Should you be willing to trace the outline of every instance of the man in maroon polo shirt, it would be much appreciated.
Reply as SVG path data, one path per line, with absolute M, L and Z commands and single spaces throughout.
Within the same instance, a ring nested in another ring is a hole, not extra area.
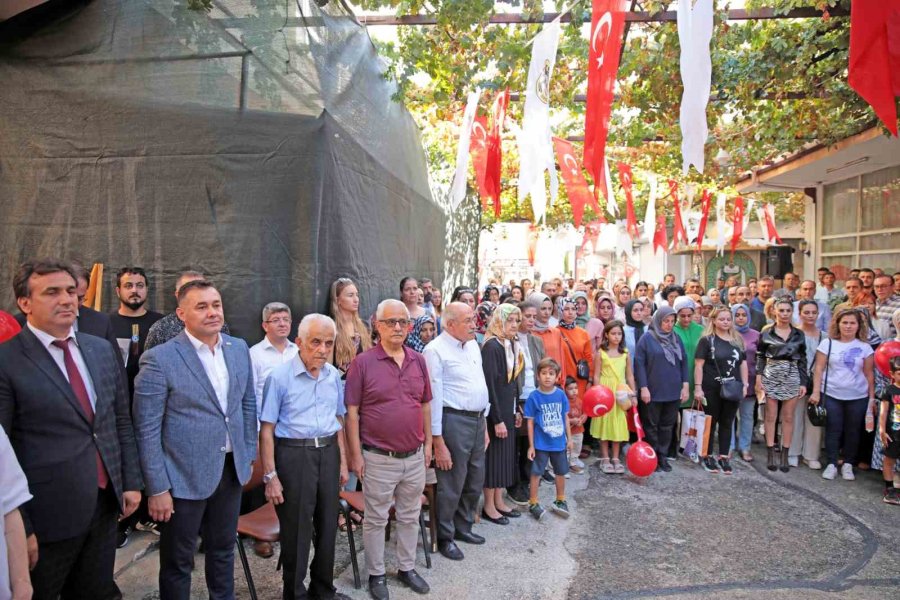
M 384 559 L 385 530 L 392 501 L 395 508 L 397 545 L 398 579 L 420 595 L 429 592 L 429 586 L 414 569 L 418 534 L 418 520 L 425 481 L 425 470 L 432 457 L 431 417 L 430 404 L 432 396 L 426 363 L 422 355 L 404 346 L 410 323 L 409 311 L 401 301 L 389 299 L 379 303 L 376 312 L 376 328 L 380 338 L 378 345 L 356 357 L 351 364 L 346 378 L 347 434 L 351 468 L 362 479 L 365 504 L 363 536 L 370 595 L 376 600 L 388 600 Z

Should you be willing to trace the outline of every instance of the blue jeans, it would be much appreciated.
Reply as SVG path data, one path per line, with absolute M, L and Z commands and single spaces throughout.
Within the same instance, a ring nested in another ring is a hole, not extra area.
M 837 467 L 839 453 L 843 435 L 843 455 L 845 464 L 856 465 L 861 434 L 864 424 L 868 401 L 866 397 L 855 400 L 839 400 L 824 394 L 824 404 L 827 412 L 825 434 L 826 462 Z
M 756 396 L 747 396 L 740 402 L 739 413 L 739 426 L 738 445 L 738 450 L 742 452 L 749 451 L 751 446 L 754 418 L 757 404 L 757 400 Z M 732 443 L 732 451 L 734 448 L 734 440 Z

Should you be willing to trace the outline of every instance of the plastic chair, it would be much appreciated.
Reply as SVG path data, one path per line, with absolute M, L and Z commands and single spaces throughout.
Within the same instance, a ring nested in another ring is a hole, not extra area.
M 236 542 L 245 577 L 247 582 L 251 600 L 258 600 L 257 595 L 246 552 L 241 538 L 248 537 L 261 541 L 272 543 L 279 541 L 280 535 L 280 524 L 274 506 L 271 502 L 266 502 L 263 506 L 249 513 L 239 516 L 237 528 Z M 250 479 L 243 487 L 243 492 L 248 492 L 262 485 L 263 469 L 261 462 L 257 456 Z M 280 555 L 275 570 L 280 569 L 281 561 Z

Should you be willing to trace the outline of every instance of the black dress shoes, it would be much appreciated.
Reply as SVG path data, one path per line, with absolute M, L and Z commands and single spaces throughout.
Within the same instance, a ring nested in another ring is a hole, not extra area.
M 498 511 L 502 516 L 510 518 L 517 518 L 521 517 L 521 512 L 514 508 L 508 511 L 498 510 Z
M 477 534 L 470 532 L 456 532 L 454 536 L 455 540 L 464 542 L 470 544 L 476 545 L 480 545 L 485 543 L 485 538 Z
M 375 600 L 389 600 L 389 593 L 387 588 L 385 575 L 379 575 L 377 576 L 370 576 L 368 585 L 370 596 Z
M 457 561 L 463 560 L 464 556 L 462 552 L 453 541 L 439 541 L 439 545 L 438 547 L 440 554 L 449 559 Z
M 398 580 L 418 594 L 427 594 L 430 590 L 430 588 L 426 581 L 414 570 L 408 571 L 398 571 Z
M 487 513 L 483 511 L 482 514 L 482 518 L 487 521 L 491 522 L 498 525 L 509 525 L 509 519 L 505 516 L 501 515 L 500 517 L 496 518 L 491 517 Z

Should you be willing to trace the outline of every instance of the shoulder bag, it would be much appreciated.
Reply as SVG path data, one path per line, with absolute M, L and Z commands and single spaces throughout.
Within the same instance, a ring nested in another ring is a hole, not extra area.
M 832 348 L 833 341 L 829 338 L 829 346 L 826 361 L 823 390 L 820 395 L 820 400 L 818 404 L 807 403 L 807 415 L 811 424 L 818 427 L 824 427 L 826 423 L 827 413 L 825 406 L 825 396 L 827 389 L 830 356 Z
M 720 397 L 724 400 L 734 402 L 738 402 L 742 401 L 744 397 L 743 388 L 743 382 L 733 377 L 723 378 L 716 359 L 715 346 L 715 334 L 710 336 L 711 350 L 711 359 L 716 369 L 719 379 L 720 388 L 719 393 Z
M 576 374 L 579 379 L 585 380 L 589 380 L 591 376 L 589 363 L 583 359 L 577 359 L 572 347 L 564 334 L 560 331 L 560 335 L 564 342 L 565 342 L 573 361 L 576 365 Z

